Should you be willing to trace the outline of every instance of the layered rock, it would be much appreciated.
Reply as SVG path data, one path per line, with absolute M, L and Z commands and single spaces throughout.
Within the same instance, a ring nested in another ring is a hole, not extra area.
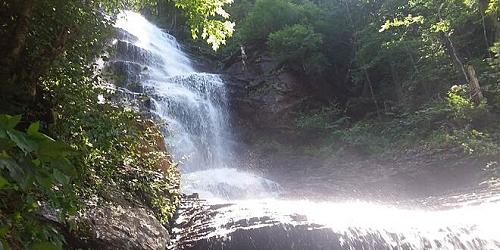
M 270 57 L 264 56 L 257 56 L 248 61 L 237 61 L 231 64 L 225 69 L 225 73 L 230 90 L 231 103 L 237 124 L 244 126 L 251 126 L 257 129 L 289 129 L 293 122 L 294 114 L 306 100 L 310 99 L 310 94 L 307 87 L 307 82 L 298 75 L 293 72 L 285 70 L 279 68 L 276 61 Z

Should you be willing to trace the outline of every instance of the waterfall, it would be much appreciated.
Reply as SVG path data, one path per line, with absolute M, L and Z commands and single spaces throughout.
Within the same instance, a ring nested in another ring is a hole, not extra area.
M 210 198 L 207 202 L 185 199 L 179 210 L 178 226 L 172 236 L 175 249 L 403 249 L 500 249 L 500 236 L 496 228 L 500 221 L 497 215 L 500 205 L 498 201 L 475 206 L 465 204 L 457 209 L 429 211 L 425 209 L 406 209 L 364 202 L 323 202 L 319 203 L 301 200 L 290 201 L 275 199 L 280 190 L 279 184 L 239 169 L 232 155 L 232 144 L 236 140 L 231 132 L 226 86 L 221 76 L 197 71 L 175 38 L 152 24 L 139 14 L 129 11 L 121 13 L 115 26 L 119 29 L 116 45 L 116 54 L 108 63 L 110 68 L 121 75 L 115 82 L 133 93 L 146 93 L 150 99 L 148 108 L 164 125 L 165 140 L 175 160 L 181 162 L 183 192 L 198 192 L 202 198 Z M 221 198 L 232 199 L 228 205 Z
M 137 13 L 128 11 L 122 13 L 117 20 L 116 27 L 121 28 L 133 36 L 119 41 L 118 49 L 124 56 L 120 59 L 138 64 L 142 68 L 138 79 L 141 86 L 152 98 L 152 104 L 151 111 L 165 123 L 166 141 L 175 160 L 183 161 L 182 167 L 186 170 L 194 170 L 223 167 L 228 160 L 231 152 L 227 138 L 228 134 L 228 113 L 226 99 L 225 87 L 221 78 L 216 74 L 199 73 L 194 70 L 189 59 L 182 51 L 175 38 L 147 21 L 144 17 Z
M 200 72 L 195 70 L 190 60 L 174 37 L 155 26 L 138 13 L 125 11 L 119 15 L 115 26 L 120 30 L 116 44 L 116 55 L 110 64 L 114 71 L 123 76 L 122 86 L 130 90 L 145 92 L 151 99 L 150 111 L 164 123 L 165 140 L 173 159 L 179 162 L 183 172 L 182 187 L 185 193 L 195 192 L 207 197 L 231 198 L 273 194 L 278 188 L 277 184 L 252 174 L 236 170 L 232 150 L 233 138 L 229 124 L 229 111 L 225 84 L 220 75 Z

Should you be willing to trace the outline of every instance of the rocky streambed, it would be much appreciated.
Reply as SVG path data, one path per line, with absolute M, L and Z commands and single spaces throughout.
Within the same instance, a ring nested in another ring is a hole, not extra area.
M 314 202 L 303 200 L 251 200 L 227 202 L 217 202 L 188 198 L 183 200 L 175 226 L 171 249 L 378 249 L 498 249 L 500 245 L 500 236 L 495 228 L 499 220 L 496 214 L 500 206 L 497 198 L 474 205 L 465 205 L 457 200 L 452 202 L 448 201 L 448 205 L 454 204 L 455 208 L 428 209 L 404 207 L 357 201 L 343 202 Z
M 280 184 L 279 194 L 275 194 L 276 189 L 259 187 L 260 196 L 249 195 L 250 184 L 243 190 L 238 189 L 238 183 L 216 180 L 220 185 L 204 180 L 206 184 L 200 187 L 212 194 L 205 200 L 195 196 L 184 198 L 178 211 L 178 216 L 173 227 L 171 249 L 477 249 L 500 249 L 500 235 L 495 228 L 500 221 L 496 211 L 500 208 L 500 184 L 484 174 L 484 166 L 497 159 L 479 159 L 447 152 L 434 152 L 416 149 L 405 154 L 364 157 L 352 154 L 332 159 L 283 154 L 262 155 L 261 160 L 273 165 L 265 171 L 257 171 Z M 224 190 L 234 190 L 229 199 Z M 221 192 L 217 192 L 217 187 L 223 187 Z M 207 169 L 202 176 L 209 176 Z

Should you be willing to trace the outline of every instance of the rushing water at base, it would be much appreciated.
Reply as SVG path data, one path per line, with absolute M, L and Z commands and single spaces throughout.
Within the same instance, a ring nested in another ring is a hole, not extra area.
M 225 83 L 219 75 L 197 72 L 174 38 L 153 25 L 140 15 L 132 12 L 123 12 L 119 18 L 116 26 L 124 31 L 117 41 L 117 57 L 110 63 L 123 72 L 128 80 L 126 87 L 132 90 L 146 92 L 151 98 L 151 110 L 165 125 L 166 140 L 175 159 L 182 162 L 183 173 L 182 188 L 187 193 L 196 192 L 209 201 L 184 199 L 174 231 L 173 249 L 396 249 L 500 249 L 500 231 L 496 229 L 500 223 L 500 202 L 488 202 L 478 205 L 466 205 L 442 211 L 431 211 L 424 209 L 407 209 L 365 202 L 318 202 L 276 199 L 281 191 L 279 185 L 264 178 L 232 168 L 231 147 L 232 142 Z
M 185 210 L 177 223 L 184 228 L 182 232 L 178 232 L 176 239 L 179 249 L 299 249 L 421 249 L 500 249 L 500 231 L 498 227 L 500 220 L 498 214 L 500 203 L 489 203 L 446 210 L 404 209 L 392 206 L 363 202 L 327 202 L 295 201 L 268 199 L 237 201 L 231 204 L 223 205 L 204 204 L 199 206 L 196 212 Z M 194 224 L 184 223 L 196 217 Z M 208 214 L 204 218 L 198 214 Z M 185 207 L 194 207 L 191 203 Z

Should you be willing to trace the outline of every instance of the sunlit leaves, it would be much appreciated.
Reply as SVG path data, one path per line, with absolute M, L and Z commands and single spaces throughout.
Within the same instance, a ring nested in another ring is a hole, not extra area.
M 500 1 L 498 0 L 492 0 L 490 1 L 489 2 L 488 7 L 486 11 L 486 13 L 490 14 L 493 13 L 499 13 L 500 11 Z
M 413 24 L 421 24 L 425 21 L 423 16 L 415 16 L 415 17 L 410 14 L 402 19 L 395 18 L 392 20 L 387 20 L 378 32 L 382 32 L 394 27 L 407 27 Z
M 73 166 L 66 157 L 73 152 L 65 144 L 58 142 L 39 132 L 40 124 L 36 123 L 31 124 L 25 133 L 14 128 L 20 123 L 20 116 L 0 115 L 0 144 L 2 144 L 0 154 L 0 196 L 2 200 L 15 204 L 16 209 L 5 207 L 8 203 L 0 203 L 0 209 L 7 220 L 14 220 L 20 222 L 10 226 L 12 231 L 23 230 L 22 227 L 38 221 L 34 217 L 34 208 L 36 202 L 43 201 L 67 211 L 72 210 L 72 204 L 64 198 L 71 195 L 70 186 L 72 178 L 76 174 Z M 12 233 L 11 238 L 17 235 Z M 28 232 L 28 235 L 36 232 Z
M 234 28 L 234 24 L 228 20 L 229 14 L 224 10 L 224 6 L 232 3 L 232 0 L 175 0 L 176 7 L 183 9 L 191 27 L 192 38 L 196 39 L 200 35 L 210 44 L 214 50 L 217 50 L 221 44 L 225 44 L 227 39 L 232 36 Z

